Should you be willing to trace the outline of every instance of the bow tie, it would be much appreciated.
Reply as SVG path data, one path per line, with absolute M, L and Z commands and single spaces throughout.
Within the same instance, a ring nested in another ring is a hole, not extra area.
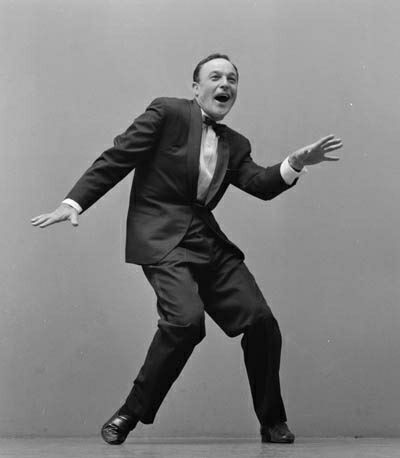
M 223 124 L 220 124 L 215 121 L 209 117 L 208 116 L 204 116 L 203 119 L 203 123 L 207 126 L 209 126 L 213 128 L 216 133 L 216 134 L 220 134 L 223 132 L 224 126 Z

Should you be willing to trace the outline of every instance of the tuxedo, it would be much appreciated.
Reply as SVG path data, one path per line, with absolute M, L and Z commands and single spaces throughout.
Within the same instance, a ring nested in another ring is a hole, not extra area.
M 126 262 L 140 264 L 157 297 L 158 328 L 145 359 L 125 404 L 142 423 L 152 423 L 164 398 L 196 346 L 205 336 L 205 312 L 230 336 L 243 335 L 241 342 L 255 411 L 261 425 L 271 425 L 287 420 L 280 392 L 279 375 L 281 336 L 278 324 L 255 281 L 244 262 L 244 254 L 222 231 L 212 213 L 230 184 L 263 200 L 271 199 L 291 187 L 282 178 L 279 164 L 265 168 L 252 161 L 250 143 L 244 136 L 224 125 L 215 126 L 218 139 L 217 161 L 213 177 L 204 200 L 197 199 L 197 186 L 199 175 L 199 159 L 203 125 L 201 109 L 195 100 L 159 98 L 153 101 L 125 132 L 115 138 L 113 147 L 105 151 L 82 176 L 67 196 L 86 210 L 131 171 L 135 169 L 127 217 Z
M 196 201 L 202 123 L 201 109 L 195 100 L 168 98 L 158 98 L 153 101 L 147 109 L 123 134 L 116 137 L 113 146 L 101 155 L 76 184 L 67 197 L 79 203 L 84 211 L 88 208 L 131 171 L 135 169 L 128 212 L 126 242 L 126 261 L 142 265 L 156 263 L 180 243 L 196 211 L 217 236 L 243 256 L 242 252 L 230 242 L 217 223 L 211 211 L 215 208 L 231 183 L 242 190 L 264 200 L 271 199 L 291 187 L 284 182 L 280 173 L 280 164 L 265 168 L 254 163 L 251 157 L 251 147 L 247 138 L 226 126 L 219 124 L 218 156 L 216 170 L 204 204 Z

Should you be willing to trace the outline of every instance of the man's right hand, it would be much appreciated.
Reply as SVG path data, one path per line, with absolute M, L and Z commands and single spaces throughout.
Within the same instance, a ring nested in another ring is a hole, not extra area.
M 43 214 L 37 216 L 32 218 L 31 222 L 33 226 L 37 226 L 41 228 L 44 228 L 55 223 L 69 220 L 74 227 L 78 226 L 78 211 L 69 205 L 62 203 L 58 208 L 51 213 Z

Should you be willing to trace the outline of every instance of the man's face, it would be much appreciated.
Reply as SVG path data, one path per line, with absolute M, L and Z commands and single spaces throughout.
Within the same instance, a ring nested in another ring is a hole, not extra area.
M 238 77 L 234 67 L 230 62 L 222 58 L 217 58 L 203 64 L 199 73 L 199 82 L 193 82 L 193 89 L 195 98 L 201 107 L 210 117 L 216 121 L 222 120 L 228 113 L 232 107 L 236 99 L 238 82 Z

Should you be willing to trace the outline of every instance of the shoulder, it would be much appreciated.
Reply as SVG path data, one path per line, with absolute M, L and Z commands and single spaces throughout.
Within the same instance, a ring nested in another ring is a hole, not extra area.
M 249 139 L 240 133 L 234 130 L 227 126 L 225 128 L 225 132 L 226 138 L 230 145 L 239 149 L 250 149 L 250 143 Z
M 148 109 L 157 109 L 161 110 L 166 114 L 173 114 L 180 111 L 187 109 L 190 105 L 191 101 L 187 99 L 182 98 L 168 97 L 158 97 L 153 100 L 147 108 Z

